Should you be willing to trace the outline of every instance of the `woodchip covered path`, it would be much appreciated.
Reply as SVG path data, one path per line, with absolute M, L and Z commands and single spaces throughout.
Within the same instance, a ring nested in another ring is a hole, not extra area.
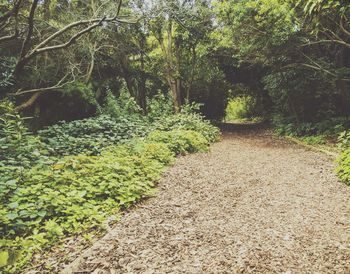
M 174 166 L 168 169 L 159 185 L 159 190 L 157 194 L 127 212 L 113 230 L 80 257 L 71 268 L 66 268 L 66 273 L 248 273 L 350 273 L 350 187 L 338 182 L 333 172 L 333 159 L 321 153 L 310 151 L 298 146 L 279 140 L 265 131 L 225 134 L 222 141 L 213 145 L 210 153 L 205 154 L 201 153 L 180 157 Z

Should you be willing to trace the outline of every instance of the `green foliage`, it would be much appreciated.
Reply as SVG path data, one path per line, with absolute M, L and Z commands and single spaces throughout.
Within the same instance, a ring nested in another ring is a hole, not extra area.
M 6 204 L 6 198 L 10 195 L 17 189 L 18 183 L 16 178 L 20 177 L 24 170 L 36 164 L 50 163 L 50 162 L 46 155 L 47 153 L 44 146 L 40 141 L 39 138 L 31 134 L 28 130 L 25 124 L 25 119 L 20 116 L 14 109 L 14 105 L 8 101 L 1 101 L 0 104 L 0 182 L 0 204 Z M 0 206 L 0 211 L 2 210 Z M 0 220 L 5 221 L 0 218 Z
M 250 96 L 241 96 L 230 100 L 228 104 L 225 113 L 226 111 L 225 121 L 230 121 L 245 120 L 249 119 L 254 118 L 256 106 L 256 100 Z
M 337 163 L 336 172 L 339 178 L 344 182 L 349 185 L 350 185 L 350 148 L 348 148 L 340 154 L 336 161 Z
M 191 130 L 200 133 L 209 142 L 213 142 L 218 141 L 220 137 L 220 133 L 219 129 L 210 124 L 210 122 L 203 119 L 199 114 L 191 113 L 189 114 L 179 114 L 166 117 L 159 121 L 155 124 L 155 128 L 162 131 L 181 130 Z
M 14 65 L 16 61 L 15 58 L 11 58 L 5 57 L 7 58 L 3 58 L 0 63 L 0 98 L 3 96 L 13 84 L 12 72 Z
M 161 120 L 172 115 L 173 113 L 173 106 L 172 102 L 170 98 L 166 98 L 163 94 L 158 94 L 149 100 L 147 118 L 152 122 L 159 120 Z
M 1 136 L 0 174 L 0 243 L 2 247 L 0 251 L 0 267 L 6 272 L 20 271 L 30 260 L 33 254 L 56 243 L 63 237 L 96 229 L 103 229 L 104 224 L 109 216 L 147 196 L 152 195 L 155 190 L 155 184 L 160 178 L 163 168 L 174 161 L 175 155 L 208 150 L 209 141 L 218 140 L 219 130 L 212 126 L 199 115 L 192 113 L 197 106 L 189 106 L 179 115 L 164 117 L 151 125 L 150 118 L 143 118 L 138 114 L 128 116 L 122 105 L 118 105 L 118 118 L 105 115 L 67 123 L 62 122 L 39 131 L 39 138 L 29 132 L 22 118 L 13 109 L 13 105 L 8 102 L 1 102 Z M 152 128 L 162 128 L 163 131 L 157 130 L 148 134 Z
M 340 117 L 326 120 L 319 122 L 311 123 L 298 123 L 292 121 L 294 120 L 284 118 L 283 116 L 275 115 L 273 118 L 273 123 L 276 129 L 276 132 L 281 135 L 298 136 L 317 136 L 335 137 L 345 130 L 350 128 L 350 119 L 347 117 Z
M 39 161 L 44 153 L 43 146 L 38 138 L 32 135 L 28 130 L 25 124 L 25 119 L 20 116 L 14 109 L 14 105 L 8 101 L 0 101 L 0 167 L 3 165 L 18 166 L 27 167 Z
M 300 140 L 307 144 L 314 145 L 323 145 L 327 144 L 327 140 L 326 136 L 322 135 L 314 135 L 312 136 L 305 136 L 300 138 Z
M 338 148 L 339 148 L 343 151 L 349 148 L 350 146 L 350 131 L 344 131 L 340 133 L 338 137 L 338 143 L 337 141 Z
M 190 153 L 197 152 L 203 152 L 208 151 L 209 146 L 209 142 L 205 138 L 204 136 L 197 132 L 190 130 L 175 129 L 170 131 L 152 131 L 146 139 L 152 142 L 158 142 L 166 144 L 172 152 L 173 151 L 176 155 L 183 154 L 190 152 Z
M 106 92 L 107 94 L 105 101 L 105 104 L 102 110 L 103 113 L 115 118 L 122 117 L 128 117 L 134 119 L 140 119 L 141 112 L 141 108 L 139 107 L 135 101 L 125 89 L 122 89 L 119 97 L 117 99 L 113 93 L 108 88 Z
M 91 83 L 87 83 L 79 81 L 74 81 L 74 82 L 67 85 L 65 87 L 63 90 L 63 94 L 70 96 L 74 96 L 78 97 L 78 96 L 85 100 L 87 103 L 97 108 L 97 112 L 99 113 L 101 112 L 101 108 L 95 97 L 93 85 Z
M 139 136 L 144 136 L 148 131 L 147 123 L 142 119 L 135 116 L 130 117 L 125 116 L 114 118 L 108 115 L 100 115 L 102 116 L 73 121 L 68 123 L 62 122 L 39 131 L 40 138 L 47 146 L 51 154 L 55 156 L 66 155 L 75 155 L 79 154 L 96 155 L 100 153 L 103 147 L 111 145 L 126 143 L 132 138 Z
M 127 145 L 109 147 L 105 148 L 99 156 L 69 156 L 50 166 L 37 166 L 25 171 L 23 175 L 15 180 L 15 190 L 2 203 L 0 214 L 1 224 L 0 235 L 3 239 L 3 248 L 11 253 L 21 250 L 22 254 L 20 261 L 16 265 L 8 266 L 8 270 L 14 269 L 29 259 L 32 253 L 40 248 L 51 245 L 61 237 L 65 235 L 78 233 L 93 228 L 101 229 L 108 216 L 117 213 L 120 208 L 128 207 L 143 197 L 151 195 L 154 191 L 155 182 L 159 180 L 164 166 L 169 164 L 174 160 L 174 155 L 165 144 L 152 142 L 148 143 L 139 140 Z M 28 246 L 22 246 L 25 240 Z

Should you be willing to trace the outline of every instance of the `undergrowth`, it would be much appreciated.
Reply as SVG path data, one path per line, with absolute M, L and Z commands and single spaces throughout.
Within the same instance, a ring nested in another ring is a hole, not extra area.
M 280 135 L 295 137 L 305 143 L 312 145 L 318 145 L 325 146 L 340 153 L 336 160 L 336 168 L 335 170 L 340 180 L 350 185 L 350 118 L 346 117 L 341 117 L 320 121 L 322 122 L 297 123 L 287 119 L 280 116 L 274 116 L 273 122 L 276 132 Z
M 5 273 L 19 272 L 29 264 L 34 253 L 39 253 L 54 245 L 67 236 L 83 233 L 92 229 L 103 230 L 108 218 L 145 197 L 152 195 L 165 167 L 172 163 L 177 155 L 195 152 L 208 152 L 209 144 L 219 139 L 219 130 L 189 109 L 177 115 L 169 114 L 156 115 L 158 105 L 154 107 L 153 114 L 148 117 L 124 114 L 119 106 L 113 108 L 113 103 L 109 102 L 109 112 L 100 116 L 72 122 L 62 122 L 41 130 L 35 135 L 29 131 L 23 118 L 14 111 L 12 103 L 2 101 L 0 105 L 0 219 L 0 270 Z

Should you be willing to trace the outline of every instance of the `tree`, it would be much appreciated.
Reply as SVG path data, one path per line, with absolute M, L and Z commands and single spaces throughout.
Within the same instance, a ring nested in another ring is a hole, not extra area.
M 10 95 L 15 96 L 23 96 L 29 98 L 18 107 L 19 111 L 30 106 L 45 92 L 60 89 L 82 77 L 78 62 L 72 59 L 64 60 L 59 52 L 64 52 L 65 57 L 69 56 L 68 49 L 73 49 L 78 40 L 91 33 L 98 28 L 105 27 L 109 24 L 115 24 L 134 23 L 133 19 L 120 15 L 122 1 L 115 3 L 99 1 L 86 2 L 76 1 L 72 2 L 60 1 L 42 1 L 34 0 L 28 3 L 18 0 L 7 6 L 7 12 L 0 18 L 2 35 L 0 39 L 2 51 L 6 57 L 16 59 L 12 75 L 13 87 L 18 90 Z M 34 70 L 46 72 L 51 66 L 63 65 L 49 78 L 57 78 L 56 83 L 52 84 L 54 79 L 47 80 L 37 78 Z M 19 17 L 18 13 L 27 14 L 26 18 Z M 90 63 L 90 75 L 93 67 Z

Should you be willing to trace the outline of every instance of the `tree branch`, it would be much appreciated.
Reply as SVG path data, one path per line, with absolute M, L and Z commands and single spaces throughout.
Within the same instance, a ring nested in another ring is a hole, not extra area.
M 118 19 L 117 16 L 106 18 L 107 17 L 93 19 L 89 20 L 83 20 L 71 23 L 65 27 L 60 30 L 56 32 L 40 43 L 32 50 L 20 59 L 19 64 L 22 66 L 29 60 L 39 54 L 45 52 L 66 48 L 72 44 L 79 38 L 83 35 L 89 32 L 97 27 L 102 25 L 103 22 L 115 22 L 133 24 L 138 22 L 137 18 L 135 21 L 129 20 Z M 75 27 L 83 25 L 87 25 L 88 24 L 93 24 L 79 32 L 75 34 L 65 43 L 57 45 L 51 46 L 45 46 L 57 37 L 61 35 L 71 29 Z
M 41 92 L 37 92 L 35 93 L 31 96 L 29 100 L 26 101 L 20 105 L 15 108 L 15 110 L 19 112 L 19 111 L 23 111 L 22 110 L 27 108 L 33 105 L 36 101 L 42 94 Z
M 40 48 L 37 49 L 32 51 L 30 55 L 27 57 L 25 58 L 31 57 L 40 53 L 55 50 L 62 49 L 68 47 L 72 44 L 79 38 L 86 33 L 101 25 L 105 18 L 102 18 L 100 21 L 82 30 L 74 35 L 65 43 L 57 45 Z
M 17 63 L 14 71 L 14 75 L 16 75 L 23 69 L 24 65 L 23 59 L 26 54 L 28 50 L 29 46 L 33 34 L 34 24 L 34 20 L 35 12 L 39 0 L 33 0 L 30 11 L 28 19 L 28 29 L 26 37 L 22 45 L 22 47 L 19 59 Z
M 63 82 L 68 76 L 68 74 L 67 74 L 56 84 L 54 86 L 41 88 L 31 89 L 23 91 L 19 90 L 18 91 L 14 93 L 10 93 L 9 95 L 15 96 L 19 96 L 31 93 L 42 92 L 51 90 L 55 90 L 63 88 L 66 85 L 74 82 L 74 80 L 66 82 L 63 83 Z
M 10 16 L 14 16 L 15 18 L 15 29 L 13 34 L 8 35 L 1 37 L 0 38 L 0 43 L 4 42 L 17 38 L 19 34 L 18 25 L 18 15 L 20 4 L 22 0 L 18 0 L 15 4 L 15 6 L 12 10 L 12 12 Z M 6 22 L 1 25 L 0 30 L 1 31 L 5 29 L 10 23 L 10 21 Z M 9 18 L 7 18 L 3 20 L 7 20 Z M 4 18 L 5 16 L 1 17 Z
M 294 63 L 282 67 L 282 69 L 285 68 L 299 67 L 300 66 L 313 69 L 313 70 L 322 71 L 329 75 L 333 76 L 333 77 L 337 78 L 337 80 L 343 81 L 350 82 L 350 79 L 348 78 L 341 78 L 339 79 L 337 75 L 334 73 L 321 67 L 308 64 L 304 63 Z
M 33 105 L 36 101 L 44 92 L 54 90 L 58 90 L 62 89 L 65 85 L 72 83 L 76 80 L 74 78 L 73 76 L 73 80 L 66 82 L 62 82 L 68 77 L 67 73 L 56 85 L 49 87 L 32 89 L 23 91 L 18 90 L 16 93 L 12 93 L 8 95 L 17 96 L 28 94 L 32 94 L 30 98 L 16 108 L 15 107 L 16 111 L 20 111 L 29 107 Z
M 346 19 L 345 15 L 344 17 L 343 15 L 340 21 L 340 28 L 346 35 L 350 37 L 350 31 L 347 30 L 344 25 L 344 19 Z
M 309 46 L 319 44 L 333 43 L 338 44 L 344 46 L 348 48 L 350 48 L 350 44 L 345 42 L 346 41 L 340 40 L 331 39 L 327 40 L 323 40 L 312 42 L 307 43 L 300 46 Z
M 19 11 L 19 10 L 22 0 L 15 0 L 14 3 L 14 5 L 12 9 L 6 13 L 4 15 L 0 16 L 0 22 L 4 22 L 5 21 L 14 15 L 17 15 Z

